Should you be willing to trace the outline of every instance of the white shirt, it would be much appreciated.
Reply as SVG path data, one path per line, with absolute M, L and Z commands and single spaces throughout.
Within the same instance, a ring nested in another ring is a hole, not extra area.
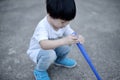
M 57 31 L 55 30 L 54 29 L 49 23 L 47 19 L 47 16 L 39 22 L 35 30 L 30 42 L 29 49 L 28 48 L 27 53 L 30 57 L 36 64 L 37 60 L 37 56 L 42 48 L 41 47 L 39 43 L 41 40 L 46 40 L 44 39 L 52 40 L 61 38 L 61 37 L 69 35 L 73 33 L 74 32 L 70 27 L 69 25 L 65 26 L 65 27 L 58 30 Z

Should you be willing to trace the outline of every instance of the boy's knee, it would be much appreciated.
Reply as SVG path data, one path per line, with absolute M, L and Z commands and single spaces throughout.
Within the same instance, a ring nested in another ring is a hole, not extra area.
M 62 55 L 60 54 L 64 55 L 68 54 L 70 51 L 70 46 L 64 45 L 66 46 L 61 46 L 55 49 L 55 50 L 58 55 Z
M 55 50 L 44 50 L 39 53 L 41 54 L 39 54 L 37 59 L 39 59 L 37 61 L 41 60 L 42 61 L 50 63 L 53 63 L 56 59 L 57 57 L 55 52 L 53 51 Z
M 62 51 L 62 53 L 67 54 L 70 52 L 70 46 L 61 46 L 61 48 L 60 48 Z
M 56 59 L 57 57 L 55 52 L 54 51 L 51 53 L 49 53 L 49 60 L 52 64 Z
M 49 63 L 53 63 L 56 59 L 57 58 L 56 53 L 52 50 L 47 50 L 46 56 L 46 60 L 47 59 Z

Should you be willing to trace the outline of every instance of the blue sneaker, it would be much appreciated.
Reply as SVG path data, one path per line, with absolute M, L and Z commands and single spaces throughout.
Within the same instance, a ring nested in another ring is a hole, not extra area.
M 50 79 L 47 72 L 46 71 L 42 71 L 34 70 L 34 75 L 36 80 L 50 80 Z
M 55 61 L 55 65 L 60 66 L 67 67 L 68 68 L 72 68 L 76 66 L 77 64 L 78 63 L 74 60 L 69 58 L 65 58 L 59 61 Z

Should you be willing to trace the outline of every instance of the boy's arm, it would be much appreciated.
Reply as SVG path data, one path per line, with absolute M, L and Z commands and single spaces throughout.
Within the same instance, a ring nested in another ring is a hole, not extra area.
M 42 49 L 48 50 L 49 49 L 53 49 L 59 46 L 73 44 L 78 42 L 78 41 L 77 37 L 72 35 L 70 35 L 68 36 L 60 39 L 54 40 L 42 40 L 39 42 Z

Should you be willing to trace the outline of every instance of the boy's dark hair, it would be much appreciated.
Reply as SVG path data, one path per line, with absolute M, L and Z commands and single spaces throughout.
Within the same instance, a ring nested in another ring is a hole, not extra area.
M 73 0 L 46 0 L 46 4 L 47 12 L 52 18 L 65 20 L 68 21 L 74 19 L 74 18 L 76 14 L 76 8 L 75 1 Z

